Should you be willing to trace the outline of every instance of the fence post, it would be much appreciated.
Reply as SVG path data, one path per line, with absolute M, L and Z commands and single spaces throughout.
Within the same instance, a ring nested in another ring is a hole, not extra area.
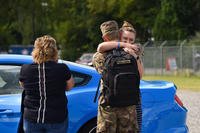
M 148 44 L 148 42 L 145 42 L 143 45 L 143 48 L 145 52 L 145 48 Z M 144 64 L 145 60 L 145 59 L 143 55 L 142 57 L 142 61 Z M 144 66 L 143 65 L 143 67 L 144 67 Z
M 183 54 L 183 46 L 186 42 L 186 40 L 183 40 L 180 45 L 180 50 L 179 54 L 180 58 L 180 66 L 182 72 L 183 70 L 183 56 L 182 58 Z
M 192 63 L 193 71 L 195 71 L 195 57 L 194 59 L 196 51 L 195 50 L 195 45 L 193 43 L 192 48 L 192 61 L 193 65 Z
M 163 75 L 163 48 L 166 43 L 167 43 L 166 39 L 165 41 L 161 43 L 160 47 L 161 53 L 161 75 Z

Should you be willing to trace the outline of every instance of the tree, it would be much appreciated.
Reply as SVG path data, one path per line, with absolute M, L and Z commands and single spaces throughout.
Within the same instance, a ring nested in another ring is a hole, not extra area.
M 147 41 L 150 36 L 151 38 L 151 30 L 153 26 L 156 15 L 159 10 L 160 6 L 160 1 L 156 0 L 147 0 L 149 1 L 143 0 L 116 0 L 100 1 L 88 0 L 88 7 L 91 13 L 101 18 L 101 22 L 111 19 L 114 19 L 118 21 L 120 26 L 123 22 L 123 20 L 130 21 L 128 22 L 132 23 L 137 31 L 137 38 L 139 38 L 139 41 Z
M 133 25 L 137 31 L 137 37 L 138 41 L 146 42 L 150 38 L 153 36 L 157 40 L 180 40 L 191 37 L 200 30 L 200 0 L 147 0 L 92 0 L 32 0 L 6 0 L 8 1 L 1 0 L 0 9 L 0 13 L 1 17 L 0 22 L 0 45 L 4 47 L 8 47 L 8 45 L 16 43 L 28 44 L 32 43 L 38 37 L 45 34 L 48 34 L 54 37 L 62 50 L 62 57 L 73 61 L 77 58 L 84 52 L 95 52 L 98 44 L 103 41 L 101 37 L 101 33 L 99 27 L 102 22 L 112 19 L 118 21 L 120 27 L 124 20 L 128 21 L 133 24 Z
M 192 45 L 196 45 L 200 46 L 200 32 L 198 32 L 194 35 L 196 36 L 194 36 L 189 40 L 189 44 Z
M 194 2 L 192 2 L 189 0 L 164 0 L 162 1 L 161 2 L 161 9 L 155 21 L 155 23 L 153 29 L 153 36 L 154 36 L 156 40 L 182 40 L 187 38 L 188 36 L 193 35 L 194 35 L 197 25 L 194 25 L 194 21 L 190 21 L 194 19 Z

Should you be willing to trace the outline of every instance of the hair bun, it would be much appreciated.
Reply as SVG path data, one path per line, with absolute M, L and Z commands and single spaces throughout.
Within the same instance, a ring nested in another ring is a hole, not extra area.
M 128 27 L 133 28 L 133 25 L 126 21 L 125 20 L 122 26 L 123 27 Z

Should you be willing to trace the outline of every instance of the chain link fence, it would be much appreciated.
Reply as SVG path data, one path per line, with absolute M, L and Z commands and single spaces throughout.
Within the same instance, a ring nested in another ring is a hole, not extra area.
M 144 47 L 144 51 L 143 62 L 145 70 L 145 74 L 163 75 L 164 74 L 195 74 L 200 75 L 200 46 L 185 46 L 182 44 L 179 46 L 163 46 L 168 42 L 163 42 L 160 46 L 148 47 Z

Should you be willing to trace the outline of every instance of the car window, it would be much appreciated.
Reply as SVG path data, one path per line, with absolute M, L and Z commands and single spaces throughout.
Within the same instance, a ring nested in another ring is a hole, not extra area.
M 22 89 L 20 89 L 18 81 L 19 77 L 19 73 L 21 66 L 5 65 L 1 65 L 0 68 L 0 95 L 5 94 L 10 94 L 21 93 L 22 91 Z
M 6 83 L 0 76 L 0 87 L 3 87 Z
M 81 73 L 73 71 L 70 72 L 72 73 L 75 83 L 75 87 L 82 86 L 87 84 L 91 78 L 92 77 L 86 74 Z
M 0 65 L 0 95 L 5 94 L 12 94 L 21 93 L 22 91 L 22 90 L 19 85 L 18 78 L 19 80 L 19 74 L 21 67 L 22 66 L 6 65 Z M 72 70 L 72 74 L 75 82 L 75 87 L 83 86 L 87 84 L 90 81 L 91 77 L 90 75 L 85 74 L 73 71 Z

